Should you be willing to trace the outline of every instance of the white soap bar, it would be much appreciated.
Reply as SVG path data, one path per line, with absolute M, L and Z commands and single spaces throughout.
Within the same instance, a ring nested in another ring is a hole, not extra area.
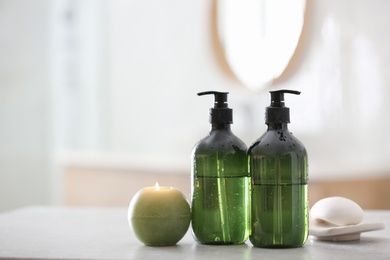
M 314 204 L 310 212 L 310 216 L 312 220 L 314 220 L 317 225 L 332 226 L 338 226 L 357 225 L 362 221 L 364 216 L 364 212 L 362 208 L 355 202 L 349 199 L 342 197 L 331 197 L 320 200 Z

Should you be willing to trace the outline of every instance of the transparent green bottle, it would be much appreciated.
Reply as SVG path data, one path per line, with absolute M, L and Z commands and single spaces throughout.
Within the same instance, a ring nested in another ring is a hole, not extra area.
M 271 104 L 266 110 L 266 122 L 268 129 L 248 150 L 249 167 L 252 181 L 251 208 L 251 228 L 250 241 L 256 247 L 278 248 L 293 247 L 299 247 L 304 245 L 308 236 L 308 162 L 306 149 L 302 143 L 290 133 L 287 126 L 289 122 L 289 109 L 284 104 L 284 93 L 299 94 L 301 92 L 286 90 L 271 91 Z
M 247 163 L 246 146 L 242 141 L 233 134 L 230 128 L 230 124 L 232 124 L 232 109 L 229 109 L 227 103 L 227 92 L 220 92 L 211 91 L 198 93 L 198 95 L 206 95 L 211 94 L 215 95 L 215 107 L 210 109 L 210 116 L 211 130 L 208 136 L 198 142 L 193 149 L 192 154 L 192 194 L 191 198 L 192 212 L 192 231 L 194 237 L 199 243 L 206 244 L 240 244 L 245 242 L 249 236 L 250 226 L 250 180 Z

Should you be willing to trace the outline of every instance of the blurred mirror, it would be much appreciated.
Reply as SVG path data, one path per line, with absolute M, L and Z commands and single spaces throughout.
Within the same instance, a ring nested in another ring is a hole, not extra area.
M 217 27 L 219 40 L 223 49 L 226 60 L 230 68 L 237 78 L 248 87 L 254 90 L 260 89 L 282 74 L 289 62 L 296 48 L 302 29 L 306 4 L 306 0 L 218 0 L 217 5 Z

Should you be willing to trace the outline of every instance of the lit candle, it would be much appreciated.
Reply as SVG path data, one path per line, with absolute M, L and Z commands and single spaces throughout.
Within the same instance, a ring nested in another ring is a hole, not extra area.
M 177 189 L 170 187 L 159 187 L 158 183 L 153 187 L 147 187 L 140 190 L 135 194 L 131 201 L 129 206 L 128 217 L 129 223 L 138 239 L 147 246 L 162 246 L 175 245 L 185 234 L 189 227 L 191 216 L 190 211 L 190 207 L 183 194 Z

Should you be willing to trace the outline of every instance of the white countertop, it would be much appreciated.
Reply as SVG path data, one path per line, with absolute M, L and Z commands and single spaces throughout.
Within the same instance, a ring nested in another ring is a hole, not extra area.
M 360 259 L 390 259 L 390 211 L 366 211 L 364 222 L 383 222 L 387 226 L 384 230 L 362 233 L 361 240 L 346 242 L 331 242 L 317 241 L 310 237 L 304 247 L 293 249 L 263 249 L 253 247 L 249 241 L 245 244 L 233 246 L 210 246 L 197 244 L 192 237 L 189 230 L 185 236 L 176 246 L 166 247 L 147 247 L 140 243 L 129 228 L 127 220 L 127 208 L 77 208 L 55 207 L 41 207 L 33 206 L 0 214 L 0 258 L 25 259 L 31 258 L 38 259 L 165 259 L 235 259 L 281 259 L 343 259 L 347 258 L 355 260 Z

